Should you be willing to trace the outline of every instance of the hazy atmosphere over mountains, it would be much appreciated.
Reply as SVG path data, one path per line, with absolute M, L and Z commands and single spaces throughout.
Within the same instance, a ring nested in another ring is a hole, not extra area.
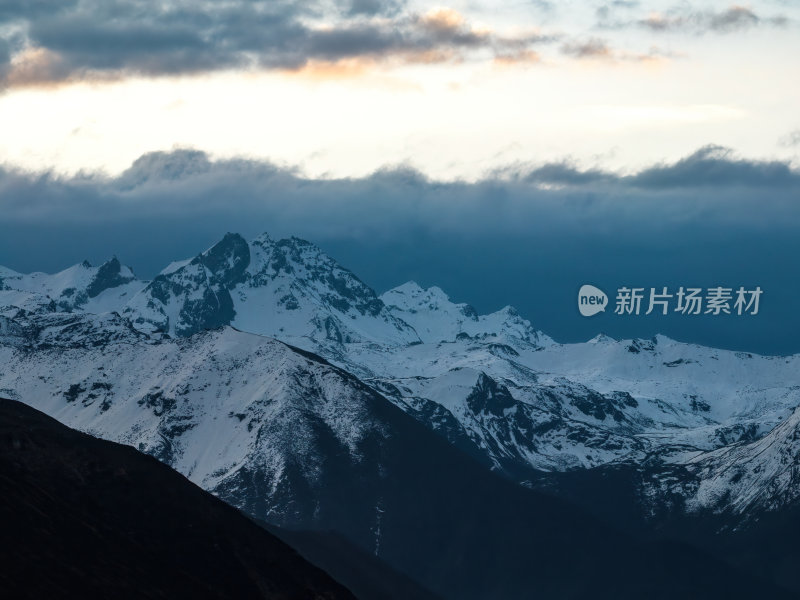
M 299 235 L 312 239 L 381 292 L 411 279 L 446 288 L 454 297 L 490 312 L 511 303 L 560 341 L 584 341 L 601 332 L 624 337 L 649 337 L 657 333 L 714 346 L 773 354 L 800 352 L 798 338 L 790 327 L 800 284 L 785 261 L 800 254 L 798 198 L 800 194 L 800 173 L 788 162 L 744 160 L 717 148 L 705 148 L 673 164 L 654 166 L 627 177 L 599 170 L 582 170 L 567 163 L 521 168 L 476 183 L 432 181 L 411 170 L 388 170 L 363 179 L 310 180 L 294 172 L 251 160 L 213 161 L 203 153 L 184 151 L 146 155 L 117 177 L 85 176 L 66 178 L 8 170 L 0 171 L 0 186 L 5 212 L 0 227 L 0 251 L 6 266 L 23 271 L 56 271 L 87 258 L 97 265 L 114 251 L 142 277 L 153 277 L 166 263 L 211 245 L 225 229 L 254 237 L 266 229 L 277 235 Z M 660 287 L 762 286 L 764 307 L 760 314 L 746 318 L 665 316 L 615 317 L 608 313 L 586 321 L 575 311 L 575 294 L 583 283 L 594 283 L 609 292 L 623 286 Z
M 800 521 L 800 322 L 798 318 L 800 235 L 800 4 L 794 1 L 575 0 L 571 1 L 279 0 L 0 0 L 0 396 L 3 437 L 0 480 L 16 493 L 0 509 L 61 540 L 52 550 L 32 536 L 23 556 L 47 559 L 50 570 L 0 560 L 0 582 L 35 597 L 31 574 L 49 591 L 87 567 L 68 551 L 70 530 L 94 558 L 118 540 L 125 546 L 110 561 L 124 562 L 145 536 L 167 557 L 174 536 L 135 524 L 149 509 L 148 494 L 131 489 L 125 465 L 142 465 L 142 482 L 185 477 L 187 514 L 206 515 L 194 565 L 133 562 L 125 578 L 143 568 L 153 596 L 193 579 L 202 589 L 219 590 L 246 571 L 245 593 L 273 599 L 291 588 L 318 598 L 503 600 L 537 593 L 546 598 L 750 598 L 800 595 L 800 564 L 794 542 Z M 215 535 L 216 513 L 208 492 L 245 515 L 230 536 Z M 106 463 L 75 454 L 64 464 L 35 439 L 98 448 Z M 95 568 L 94 589 L 130 588 Z M 277 551 L 274 564 L 250 560 L 260 543 Z M 132 446 L 121 465 L 108 441 Z M 45 517 L 63 494 L 65 511 L 57 521 Z M 217 560 L 221 544 L 236 549 L 238 560 Z M 264 528 L 303 555 L 289 554 Z M 74 474 L 92 474 L 89 491 Z

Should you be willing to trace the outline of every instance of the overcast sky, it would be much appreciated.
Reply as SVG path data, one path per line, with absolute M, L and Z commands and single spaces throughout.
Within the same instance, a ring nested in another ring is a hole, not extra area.
M 783 0 L 736 5 L 726 2 L 455 1 L 440 5 L 404 0 L 285 1 L 5 0 L 0 7 L 0 263 L 19 270 L 58 270 L 85 258 L 97 262 L 115 253 L 148 278 L 172 260 L 198 253 L 230 230 L 247 234 L 299 235 L 318 243 L 380 291 L 413 278 L 488 311 L 513 303 L 542 330 L 562 340 L 586 339 L 602 330 L 617 336 L 669 334 L 680 339 L 761 352 L 800 352 L 795 306 L 800 215 L 800 2 Z M 571 297 L 587 281 L 610 289 L 620 284 L 764 286 L 762 315 L 751 319 L 581 319 Z

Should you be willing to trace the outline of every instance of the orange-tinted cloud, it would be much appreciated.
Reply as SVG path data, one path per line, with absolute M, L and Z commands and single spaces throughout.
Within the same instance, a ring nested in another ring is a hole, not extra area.
M 633 52 L 612 48 L 607 41 L 599 38 L 591 38 L 587 40 L 567 42 L 561 46 L 561 52 L 566 55 L 581 60 L 599 60 L 613 62 L 638 62 L 659 63 L 678 57 L 675 53 L 667 52 L 653 45 L 647 52 Z
M 245 0 L 234 0 L 224 3 L 164 3 L 153 0 L 73 0 L 55 5 L 51 11 L 36 10 L 16 0 L 14 11 L 0 11 L 0 23 L 16 30 L 15 39 L 0 37 L 0 86 L 44 85 L 74 80 L 119 78 L 133 75 L 151 77 L 183 75 L 235 69 L 248 70 L 315 71 L 318 75 L 352 76 L 377 65 L 456 63 L 473 57 L 531 62 L 536 53 L 535 47 L 555 41 L 556 37 L 533 33 L 511 36 L 471 25 L 465 16 L 450 8 L 441 8 L 422 14 L 401 11 L 399 0 L 369 0 L 352 3 L 352 11 L 334 14 L 326 24 L 319 20 L 327 5 L 313 1 L 309 3 L 280 3 Z

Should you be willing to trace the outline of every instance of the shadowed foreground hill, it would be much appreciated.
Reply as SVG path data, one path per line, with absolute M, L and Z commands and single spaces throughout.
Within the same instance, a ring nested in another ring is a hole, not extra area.
M 303 600 L 354 598 L 349 592 L 265 530 L 159 462 L 126 446 L 103 441 L 70 429 L 30 407 L 14 401 L 0 400 L 0 549 L 0 587 L 12 598 L 114 597 L 118 598 L 265 598 Z M 752 579 L 683 544 L 642 544 L 598 523 L 567 504 L 532 493 L 476 468 L 471 471 L 476 486 L 457 490 L 459 495 L 487 508 L 483 478 L 491 479 L 495 509 L 478 513 L 471 519 L 458 509 L 459 527 L 450 522 L 444 511 L 433 508 L 448 533 L 460 532 L 454 545 L 446 546 L 453 555 L 436 563 L 452 569 L 483 564 L 488 576 L 481 598 L 781 598 L 789 596 L 770 584 Z M 305 541 L 309 558 L 343 573 L 352 571 L 353 557 L 345 558 L 343 566 L 335 561 L 336 545 L 322 548 L 318 540 Z M 522 512 L 509 498 L 518 494 L 529 509 Z M 485 526 L 497 531 L 498 540 L 486 535 Z M 503 541 L 513 549 L 495 555 Z M 302 534 L 286 532 L 288 538 L 301 542 Z M 515 563 L 500 569 L 492 563 L 499 561 Z M 496 577 L 499 572 L 512 574 L 512 581 Z M 357 572 L 352 579 L 363 583 L 366 575 Z M 448 449 L 447 443 L 432 436 L 433 441 Z M 423 485 L 436 489 L 434 482 L 423 480 Z
M 22 403 L 0 399 L 0 584 L 6 597 L 25 598 L 101 597 L 112 598 L 250 598 L 326 600 L 353 599 L 351 594 L 322 571 L 303 560 L 291 548 L 238 512 L 153 458 L 128 447 L 78 433 Z

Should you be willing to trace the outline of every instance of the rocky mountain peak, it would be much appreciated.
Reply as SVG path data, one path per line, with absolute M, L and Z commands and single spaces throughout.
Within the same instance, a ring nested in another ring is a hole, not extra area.
M 227 233 L 222 239 L 213 246 L 192 260 L 190 264 L 201 265 L 207 269 L 211 276 L 209 280 L 212 285 L 219 285 L 229 289 L 246 279 L 245 275 L 250 262 L 250 249 L 248 244 L 242 236 L 236 233 Z
M 353 310 L 362 315 L 377 317 L 385 307 L 373 290 L 350 271 L 340 265 L 332 258 L 315 245 L 305 240 L 295 237 L 274 241 L 265 234 L 251 243 L 260 256 L 252 271 L 250 286 L 255 287 L 280 279 L 293 288 L 295 296 L 300 289 L 318 296 L 325 303 L 337 310 L 345 313 Z
M 89 298 L 94 298 L 104 291 L 134 281 L 135 277 L 131 269 L 122 265 L 116 256 L 113 257 L 101 265 L 97 270 L 89 284 L 86 288 L 86 292 Z

